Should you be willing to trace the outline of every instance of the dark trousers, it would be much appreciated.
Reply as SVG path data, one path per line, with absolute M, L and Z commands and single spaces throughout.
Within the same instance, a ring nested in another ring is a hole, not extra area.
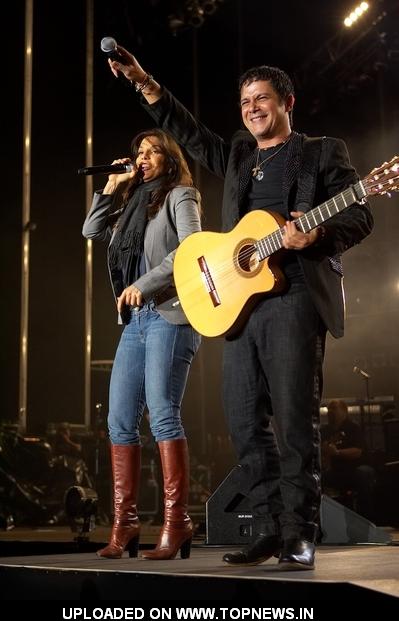
M 239 460 L 247 472 L 249 484 L 249 493 L 255 524 L 255 531 L 270 534 L 281 532 L 283 539 L 302 538 L 315 540 L 320 503 L 320 462 L 319 409 L 322 387 L 322 370 L 326 331 L 303 283 L 293 284 L 286 294 L 265 299 L 258 304 L 238 337 L 225 343 L 224 356 L 224 407 L 232 440 Z

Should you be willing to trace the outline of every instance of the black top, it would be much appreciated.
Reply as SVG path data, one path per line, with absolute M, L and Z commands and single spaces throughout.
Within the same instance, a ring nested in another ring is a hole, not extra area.
M 321 435 L 322 441 L 328 441 L 334 443 L 338 449 L 355 448 L 363 449 L 362 433 L 359 425 L 350 419 L 346 419 L 337 431 L 328 425 L 323 426 L 321 429 Z
M 266 149 L 260 149 L 259 160 L 259 166 L 264 160 L 265 162 L 261 169 L 263 173 L 263 179 L 259 181 L 252 176 L 250 185 L 248 189 L 248 212 L 257 209 L 262 209 L 279 213 L 286 219 L 288 219 L 288 213 L 283 203 L 282 186 L 282 182 L 287 154 L 287 150 L 285 147 L 281 149 L 281 145 L 277 145 Z M 254 156 L 254 167 L 257 159 L 258 150 L 256 150 Z M 265 160 L 270 157 L 272 158 L 266 162 Z M 274 152 L 276 154 L 273 158 Z
M 321 437 L 322 441 L 327 441 L 333 443 L 338 450 L 352 448 L 356 448 L 363 449 L 363 441 L 362 432 L 360 426 L 350 419 L 346 419 L 342 424 L 338 430 L 334 429 L 328 425 L 321 426 Z M 334 472 L 338 475 L 345 475 L 349 476 L 354 470 L 358 466 L 363 462 L 362 456 L 356 459 L 352 459 L 348 460 L 333 456 L 331 460 L 331 465 Z
M 271 155 L 271 160 L 264 163 L 262 168 L 263 176 L 262 180 L 258 180 L 252 176 L 251 181 L 249 185 L 247 199 L 248 211 L 258 210 L 257 209 L 275 212 L 283 216 L 285 220 L 291 219 L 283 200 L 282 180 L 288 152 L 286 145 L 282 148 L 280 144 L 269 148 L 260 150 L 258 165 Z M 285 275 L 290 282 L 304 282 L 303 273 L 297 259 L 297 253 L 291 250 L 286 252 L 280 265 Z M 258 152 L 256 149 L 254 160 L 255 167 Z

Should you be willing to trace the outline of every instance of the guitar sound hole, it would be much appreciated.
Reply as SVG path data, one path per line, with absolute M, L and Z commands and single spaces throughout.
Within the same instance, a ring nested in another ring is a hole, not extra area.
M 240 268 L 244 271 L 248 273 L 254 272 L 258 268 L 259 264 L 258 254 L 254 245 L 252 244 L 248 244 L 241 247 L 238 253 L 237 257 L 237 261 Z

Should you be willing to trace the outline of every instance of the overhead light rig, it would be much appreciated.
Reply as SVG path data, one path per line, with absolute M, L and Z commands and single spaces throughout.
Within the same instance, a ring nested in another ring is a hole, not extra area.
M 388 0 L 380 0 L 376 2 L 362 3 L 352 11 L 342 23 L 344 27 L 321 46 L 294 74 L 294 82 L 297 90 L 302 92 L 313 101 L 313 105 L 309 106 L 307 111 L 311 114 L 318 112 L 323 103 L 334 97 L 359 89 L 363 84 L 372 80 L 393 61 L 397 59 L 398 42 L 395 37 L 395 28 L 391 25 L 394 21 L 393 15 L 398 13 L 398 4 Z
M 344 23 L 345 27 L 350 28 L 361 18 L 363 14 L 367 12 L 370 7 L 369 2 L 363 2 L 354 8 L 348 16 L 344 19 Z
M 187 0 L 179 4 L 175 11 L 168 16 L 168 22 L 169 28 L 175 35 L 179 31 L 189 28 L 198 28 L 202 26 L 207 17 L 215 12 L 224 1 L 225 0 Z

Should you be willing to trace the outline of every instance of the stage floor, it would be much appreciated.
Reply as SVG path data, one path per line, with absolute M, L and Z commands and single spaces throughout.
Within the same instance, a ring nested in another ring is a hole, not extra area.
M 270 560 L 265 563 L 255 566 L 237 568 L 228 566 L 221 560 L 224 553 L 232 548 L 193 547 L 190 559 L 182 560 L 178 557 L 172 561 L 147 561 L 143 559 L 130 559 L 126 554 L 119 560 L 101 560 L 93 553 L 61 554 L 4 558 L 0 558 L 0 567 L 17 567 L 80 571 L 85 570 L 100 572 L 124 572 L 195 576 L 212 577 L 242 577 L 260 580 L 280 580 L 338 582 L 343 581 L 399 597 L 399 546 L 372 546 L 344 547 L 318 547 L 316 569 L 311 571 L 296 571 L 282 572 L 278 570 L 277 559 Z
M 197 542 L 193 545 L 190 559 L 182 560 L 178 557 L 172 561 L 147 561 L 143 559 L 130 559 L 126 554 L 119 560 L 98 559 L 93 548 L 91 552 L 63 553 L 49 553 L 49 547 L 43 555 L 0 556 L 0 574 L 3 578 L 7 577 L 9 584 L 17 584 L 17 576 L 26 585 L 34 573 L 36 584 L 40 574 L 44 583 L 47 577 L 64 576 L 64 587 L 67 576 L 79 576 L 83 579 L 85 573 L 103 581 L 109 579 L 111 575 L 127 578 L 132 577 L 145 580 L 147 589 L 149 579 L 157 578 L 157 583 L 164 578 L 184 578 L 196 581 L 206 579 L 203 584 L 212 584 L 212 595 L 209 591 L 201 591 L 202 597 L 217 599 L 217 585 L 225 585 L 232 579 L 256 584 L 256 591 L 267 583 L 267 591 L 281 595 L 281 586 L 283 582 L 287 593 L 312 593 L 311 587 L 343 584 L 359 588 L 365 593 L 378 593 L 398 598 L 399 610 L 399 541 L 394 537 L 390 545 L 326 546 L 318 546 L 316 569 L 311 571 L 297 571 L 283 572 L 278 570 L 277 559 L 271 559 L 265 563 L 255 566 L 237 568 L 228 566 L 222 562 L 223 553 L 235 547 L 208 546 L 203 543 Z M 154 596 L 143 591 L 139 595 L 144 599 Z M 179 582 L 183 588 L 179 597 L 184 598 L 184 586 L 187 582 Z M 226 598 L 226 591 L 221 587 L 220 596 Z M 5 533 L 10 540 L 17 534 Z M 9 594 L 11 599 L 12 588 L 3 592 Z M 102 540 L 97 532 L 96 537 Z M 307 588 L 300 590 L 306 584 Z

